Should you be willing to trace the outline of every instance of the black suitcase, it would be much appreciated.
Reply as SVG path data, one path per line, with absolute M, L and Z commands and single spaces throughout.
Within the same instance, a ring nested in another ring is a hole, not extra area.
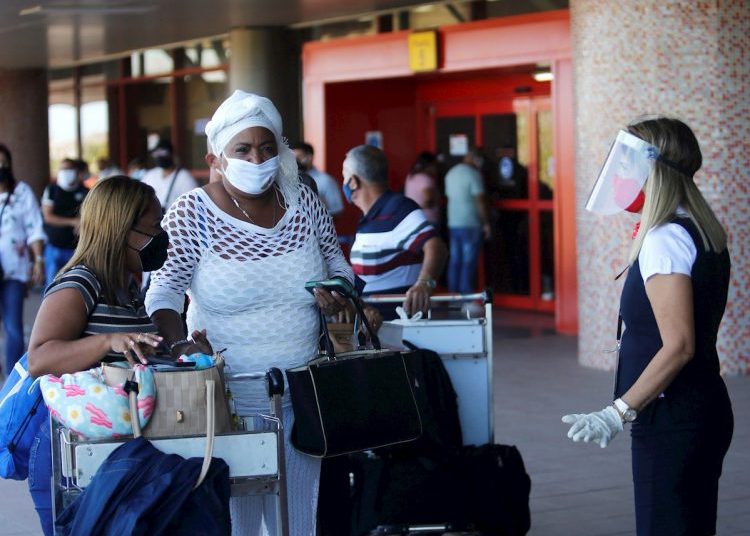
M 524 536 L 530 529 L 529 495 L 531 483 L 520 454 L 515 446 L 489 444 L 478 447 L 466 447 L 455 456 L 438 461 L 421 458 L 362 458 L 352 475 L 355 485 L 352 535 L 419 534 L 441 534 L 447 531 L 462 531 L 489 536 Z
M 436 353 L 422 350 L 407 367 L 414 382 L 415 394 L 423 419 L 423 437 L 411 443 L 355 454 L 334 462 L 323 460 L 319 508 L 320 536 L 350 536 L 400 534 L 440 534 L 446 531 L 464 531 L 491 536 L 522 536 L 528 532 L 530 525 L 529 502 L 530 480 L 517 447 L 503 445 L 461 446 L 461 434 L 454 391 L 440 359 Z

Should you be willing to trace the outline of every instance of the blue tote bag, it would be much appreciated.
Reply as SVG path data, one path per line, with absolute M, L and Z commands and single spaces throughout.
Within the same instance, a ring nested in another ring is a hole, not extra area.
M 0 393 L 0 477 L 8 479 L 23 480 L 27 478 L 30 449 L 36 434 L 43 422 L 47 421 L 49 415 L 47 408 L 43 402 L 41 390 L 38 383 L 28 373 L 27 354 L 24 354 L 11 371 Z

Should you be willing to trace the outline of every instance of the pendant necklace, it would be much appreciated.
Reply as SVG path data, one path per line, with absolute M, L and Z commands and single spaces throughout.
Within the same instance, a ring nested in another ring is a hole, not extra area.
M 229 196 L 235 205 L 246 218 L 248 221 L 254 225 L 257 225 L 245 209 L 242 208 L 236 198 L 229 193 Z M 276 222 L 276 208 L 279 203 L 278 196 L 277 192 L 275 201 L 273 208 L 272 224 L 271 227 L 275 226 Z
M 250 216 L 240 205 L 235 197 L 230 194 L 229 195 L 234 204 L 237 208 L 246 218 L 248 220 L 253 224 L 255 225 L 254 221 Z

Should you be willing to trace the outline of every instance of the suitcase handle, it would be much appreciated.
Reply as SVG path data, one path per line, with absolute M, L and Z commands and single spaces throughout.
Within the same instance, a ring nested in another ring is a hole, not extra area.
M 281 370 L 275 367 L 271 367 L 266 373 L 266 385 L 269 398 L 271 398 L 275 395 L 283 395 L 284 391 L 284 380 Z

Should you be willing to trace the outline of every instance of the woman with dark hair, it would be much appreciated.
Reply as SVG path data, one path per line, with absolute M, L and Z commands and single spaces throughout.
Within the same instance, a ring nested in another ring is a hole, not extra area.
M 566 415 L 562 421 L 572 425 L 567 436 L 576 441 L 593 441 L 603 447 L 630 422 L 637 535 L 712 535 L 716 533 L 718 482 L 733 433 L 733 413 L 727 390 L 722 378 L 716 346 L 717 334 L 727 301 L 730 272 L 727 235 L 692 178 L 703 164 L 699 143 L 690 128 L 679 120 L 661 117 L 635 123 L 619 133 L 587 204 L 587 209 L 604 214 L 615 214 L 624 210 L 641 214 L 641 221 L 630 254 L 630 265 L 621 295 L 620 315 L 625 327 L 619 351 L 613 404 L 595 413 Z
M 41 212 L 35 195 L 28 185 L 15 179 L 12 168 L 12 158 L 9 149 L 0 143 L 0 310 L 6 335 L 5 354 L 5 369 L 8 374 L 24 352 L 23 315 L 23 307 L 29 281 L 40 285 L 44 283 L 44 259 L 43 252 L 45 237 Z

